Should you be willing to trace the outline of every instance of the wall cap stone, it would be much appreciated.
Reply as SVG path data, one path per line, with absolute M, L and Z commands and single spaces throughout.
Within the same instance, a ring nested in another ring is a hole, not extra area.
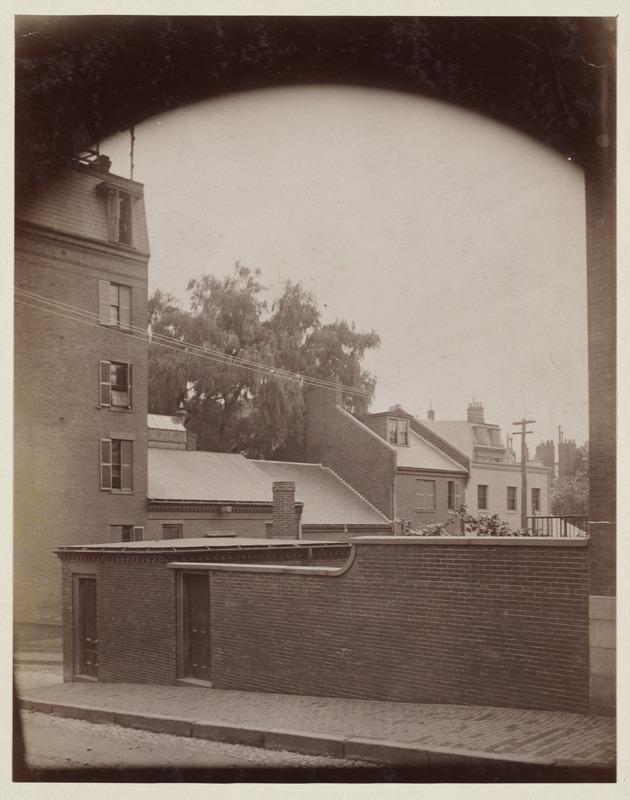
M 535 547 L 539 546 L 548 547 L 587 547 L 590 541 L 586 538 L 564 539 L 549 537 L 524 537 L 460 536 L 454 537 L 432 536 L 363 536 L 349 538 L 349 543 L 356 545 L 368 545 L 373 544 L 395 546 L 424 546 L 428 545 L 457 546 L 469 545 L 476 546 L 524 546 Z

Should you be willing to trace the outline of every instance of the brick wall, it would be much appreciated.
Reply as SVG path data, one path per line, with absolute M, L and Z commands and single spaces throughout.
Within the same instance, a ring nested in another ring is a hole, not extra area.
M 60 623 L 61 611 L 59 569 L 51 553 L 58 545 L 111 540 L 110 524 L 145 524 L 147 485 L 147 344 L 131 335 L 70 319 L 72 312 L 50 313 L 51 308 L 35 301 L 28 305 L 15 303 L 15 437 L 14 441 L 15 619 L 19 622 Z M 106 242 L 106 229 L 94 229 L 105 219 L 105 211 L 94 190 L 97 177 L 73 170 L 48 186 L 28 208 L 21 209 L 17 217 L 15 287 L 79 309 L 87 314 L 98 315 L 98 280 L 102 279 L 132 286 L 132 325 L 147 326 L 147 256 L 135 249 L 117 247 Z M 133 439 L 133 494 L 122 494 L 100 490 L 99 439 L 118 433 Z M 99 363 L 102 359 L 132 363 L 133 410 L 116 410 L 99 406 Z M 146 229 L 139 199 L 136 216 L 139 234 Z M 91 238 L 102 235 L 102 242 Z
M 306 442 L 307 460 L 311 463 L 320 463 L 330 468 L 370 502 L 390 520 L 393 516 L 393 499 L 396 456 L 394 449 L 337 405 L 338 397 L 334 391 L 316 388 L 307 392 Z
M 97 580 L 98 658 L 98 678 L 105 682 L 128 682 L 173 684 L 177 676 L 177 642 L 175 573 L 165 568 L 163 559 L 157 559 L 120 556 L 108 562 L 109 569 L 93 562 L 90 569 L 84 561 L 63 563 L 63 597 L 64 677 L 66 681 L 73 679 L 74 671 L 72 576 L 92 571 Z
M 413 524 L 418 526 L 445 521 L 449 512 L 448 505 L 448 481 L 453 480 L 453 476 L 428 473 L 405 472 L 399 470 L 396 476 L 396 514 L 397 518 L 410 520 Z M 435 511 L 418 511 L 418 482 L 420 480 L 431 480 L 435 482 Z M 461 504 L 465 503 L 465 478 L 456 479 L 460 486 L 460 494 Z
M 586 172 L 587 261 L 589 345 L 589 419 L 590 519 L 597 523 L 591 530 L 593 554 L 592 595 L 615 595 L 616 459 L 616 245 L 614 156 L 606 163 L 607 154 L 602 151 L 602 162 L 596 170 Z
M 588 707 L 588 549 L 584 542 L 554 544 L 499 542 L 461 539 L 456 542 L 392 539 L 357 545 L 357 558 L 348 572 L 340 576 L 271 573 L 263 571 L 212 571 L 211 579 L 213 685 L 218 688 L 429 703 L 472 704 L 586 712 Z
M 91 568 L 97 575 L 100 681 L 171 683 L 176 679 L 176 570 L 165 566 L 172 561 L 195 564 L 206 561 L 211 595 L 212 683 L 217 688 L 427 703 L 472 704 L 587 712 L 589 683 L 588 598 L 588 542 L 584 540 L 495 540 L 472 538 L 443 539 L 377 538 L 355 540 L 356 558 L 340 569 L 285 566 L 309 553 L 265 554 L 266 564 L 216 564 L 248 554 L 208 553 L 202 557 L 182 554 L 63 554 L 66 680 L 73 679 L 71 576 Z

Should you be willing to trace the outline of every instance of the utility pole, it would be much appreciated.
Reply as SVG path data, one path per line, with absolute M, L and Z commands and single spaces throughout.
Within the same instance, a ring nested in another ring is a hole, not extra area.
M 520 426 L 521 432 L 514 432 L 513 435 L 522 435 L 521 446 L 521 528 L 527 529 L 527 456 L 526 435 L 534 432 L 532 431 L 526 431 L 526 425 L 535 423 L 535 420 L 528 420 L 524 418 L 519 422 L 513 422 L 513 425 Z

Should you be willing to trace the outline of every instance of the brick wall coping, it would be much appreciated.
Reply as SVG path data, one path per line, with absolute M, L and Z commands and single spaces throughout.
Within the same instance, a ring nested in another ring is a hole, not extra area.
M 205 563 L 172 562 L 164 565 L 168 568 L 177 570 L 194 571 L 214 571 L 259 572 L 282 574 L 294 574 L 328 576 L 339 576 L 348 570 L 350 563 L 345 564 L 341 567 L 316 567 L 294 566 L 267 565 L 245 564 Z
M 167 563 L 165 567 L 177 570 L 210 571 L 260 572 L 280 574 L 294 574 L 324 576 L 340 576 L 350 569 L 356 557 L 356 548 L 352 546 L 347 562 L 340 567 L 306 566 L 296 566 L 244 564 L 173 562 Z
M 395 546 L 400 545 L 407 546 L 424 545 L 461 546 L 465 545 L 482 546 L 532 546 L 555 547 L 587 547 L 589 540 L 585 538 L 524 537 L 463 536 L 452 537 L 432 536 L 364 536 L 350 538 L 348 543 L 365 545 L 373 544 Z

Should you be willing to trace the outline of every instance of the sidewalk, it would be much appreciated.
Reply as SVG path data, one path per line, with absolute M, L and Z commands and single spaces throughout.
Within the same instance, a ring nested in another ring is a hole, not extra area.
M 111 723 L 143 730 L 309 754 L 408 767 L 431 767 L 439 765 L 526 765 L 544 768 L 592 769 L 612 773 L 615 763 L 615 720 L 556 712 L 470 706 L 428 705 L 217 690 L 203 687 L 60 682 L 18 690 L 20 708 L 102 723 Z M 36 654 L 19 654 L 15 663 L 24 664 Z M 40 665 L 56 654 L 39 653 Z

